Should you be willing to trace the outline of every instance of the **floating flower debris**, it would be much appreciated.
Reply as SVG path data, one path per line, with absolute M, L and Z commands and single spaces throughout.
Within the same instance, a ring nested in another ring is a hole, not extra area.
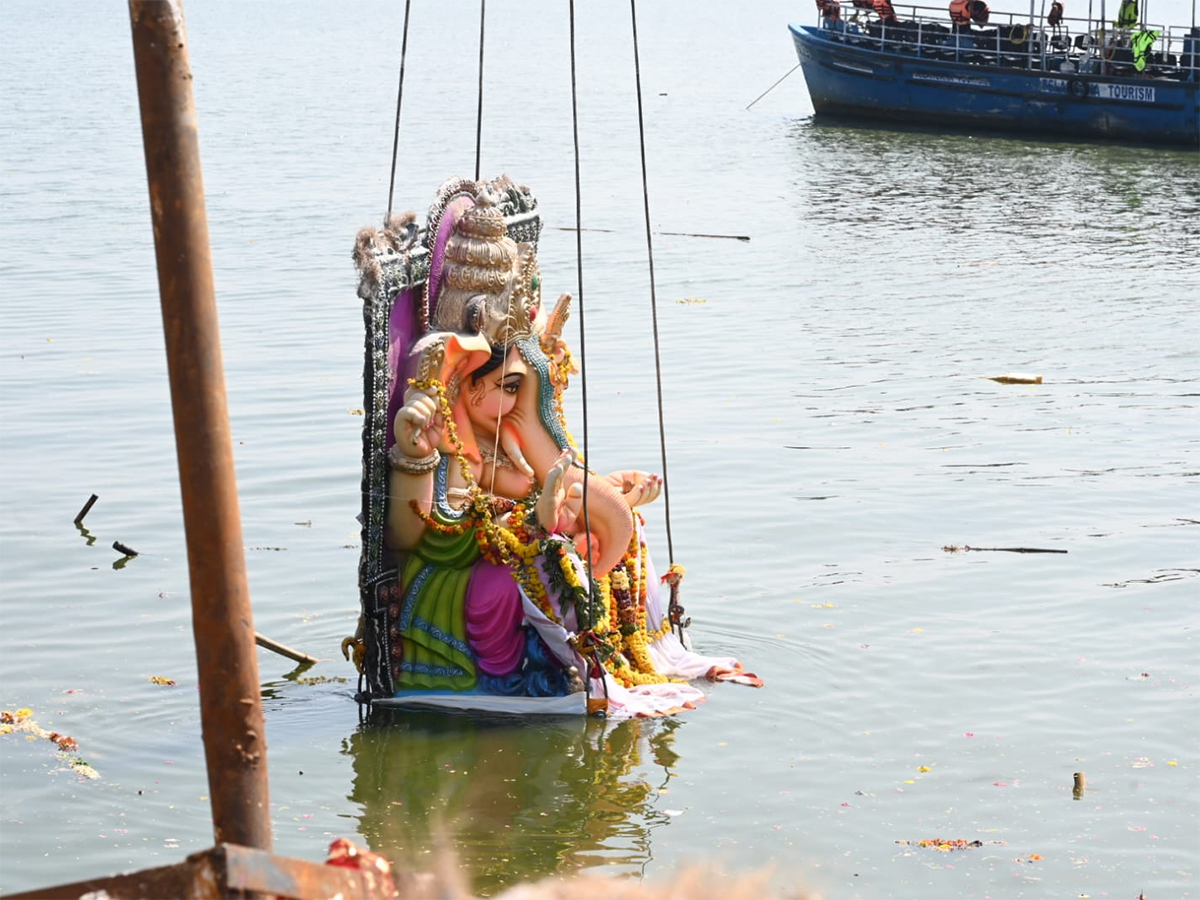
M 33 709 L 26 707 L 14 711 L 0 711 L 0 734 L 24 733 L 28 739 L 43 738 L 53 742 L 60 753 L 66 753 L 78 751 L 78 742 L 72 737 L 42 728 L 33 718 Z M 82 759 L 72 758 L 68 760 L 71 768 L 78 774 L 91 779 L 99 779 L 99 773 Z
M 980 840 L 952 839 L 934 838 L 936 839 L 906 840 L 896 840 L 896 844 L 922 847 L 936 850 L 940 852 L 949 852 L 977 848 L 983 846 L 985 842 Z M 994 840 L 986 843 L 993 844 L 1004 844 L 1004 841 Z
M 148 680 L 152 683 L 158 685 L 172 686 L 176 685 L 175 679 L 162 676 L 151 676 Z

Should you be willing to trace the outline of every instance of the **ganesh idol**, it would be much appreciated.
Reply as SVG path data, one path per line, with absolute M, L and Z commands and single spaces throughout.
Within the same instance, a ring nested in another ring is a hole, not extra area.
M 694 682 L 704 678 L 762 685 L 734 658 L 705 656 L 690 649 L 677 596 L 683 567 L 672 565 L 660 580 L 646 546 L 641 508 L 660 496 L 661 478 L 635 469 L 600 474 L 580 454 L 564 420 L 563 394 L 575 369 L 562 333 L 571 298 L 563 294 L 551 310 L 544 306 L 535 245 L 542 225 L 531 192 L 503 177 L 485 183 L 456 178 L 442 186 L 421 229 L 412 213 L 393 219 L 384 230 L 364 229 L 355 247 L 367 329 L 363 485 L 362 613 L 356 635 L 342 644 L 360 668 L 360 699 L 372 703 L 516 713 L 600 713 L 617 718 L 670 714 L 694 706 L 705 696 Z

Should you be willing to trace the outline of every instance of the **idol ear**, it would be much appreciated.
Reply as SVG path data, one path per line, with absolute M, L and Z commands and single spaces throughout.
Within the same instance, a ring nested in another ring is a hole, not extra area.
M 465 455 L 474 462 L 478 462 L 480 457 L 471 426 L 460 401 L 461 387 L 473 372 L 489 360 L 492 347 L 482 335 L 470 335 L 447 332 L 435 332 L 420 339 L 410 352 L 408 370 L 415 372 L 419 371 L 422 357 L 428 358 L 431 351 L 442 355 L 439 371 L 428 373 L 437 376 L 445 388 L 458 438 Z M 455 448 L 450 445 L 448 436 L 444 433 L 439 447 L 445 453 L 455 453 Z M 435 350 L 440 343 L 441 351 Z

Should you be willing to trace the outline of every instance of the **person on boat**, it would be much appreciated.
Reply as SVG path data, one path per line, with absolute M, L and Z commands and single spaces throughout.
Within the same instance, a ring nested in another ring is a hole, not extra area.
M 892 4 L 890 0 L 873 0 L 873 9 L 883 23 L 890 25 L 900 24 Z
M 1047 24 L 1051 26 L 1057 32 L 1061 25 L 1064 14 L 1064 6 L 1062 0 L 1054 0 L 1051 6 L 1047 19 Z
M 1116 21 L 1114 23 L 1114 27 L 1118 29 L 1132 29 L 1137 26 L 1139 17 L 1137 0 L 1123 0 L 1120 7 Z
M 968 0 L 969 6 L 969 12 L 971 21 L 979 25 L 984 25 L 988 23 L 990 15 L 990 9 L 984 0 Z
M 832 27 L 832 23 L 838 22 L 841 18 L 841 7 L 838 0 L 816 0 L 816 4 L 822 18 L 823 24 L 827 27 Z
M 953 0 L 949 5 L 949 11 L 952 24 L 956 29 L 963 29 L 969 27 L 971 20 L 970 9 L 969 11 L 970 0 Z

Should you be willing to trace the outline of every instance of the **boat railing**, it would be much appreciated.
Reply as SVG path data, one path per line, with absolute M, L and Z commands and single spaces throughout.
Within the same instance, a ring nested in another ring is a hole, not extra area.
M 1133 28 L 1120 28 L 1092 19 L 1062 17 L 1055 25 L 1026 13 L 991 13 L 984 24 L 954 24 L 948 12 L 935 7 L 908 5 L 894 7 L 895 19 L 885 19 L 868 6 L 870 0 L 817 0 L 823 36 L 836 41 L 935 60 L 1070 74 L 1074 73 L 1171 79 L 1182 81 L 1200 81 L 1200 28 L 1141 24 Z

